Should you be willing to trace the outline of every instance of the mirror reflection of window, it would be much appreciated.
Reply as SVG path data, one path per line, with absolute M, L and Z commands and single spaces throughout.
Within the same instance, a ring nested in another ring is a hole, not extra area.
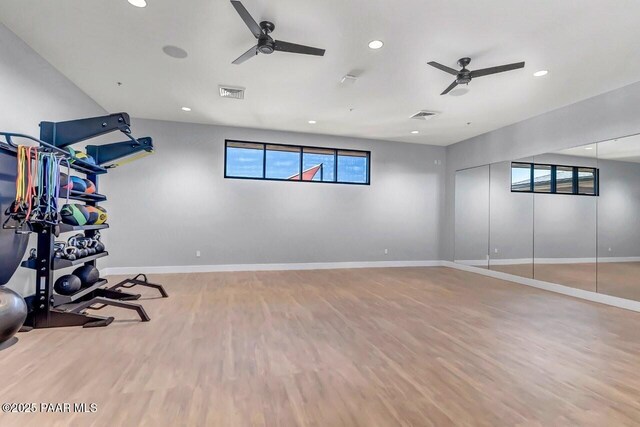
M 578 168 L 578 194 L 595 195 L 595 170 L 591 168 Z
M 534 165 L 534 192 L 551 193 L 551 166 L 547 165 Z
M 564 194 L 571 194 L 574 192 L 573 185 L 573 167 L 557 166 L 556 169 L 556 192 Z
M 512 163 L 511 174 L 511 191 L 523 191 L 528 192 L 532 191 L 531 184 L 531 164 L 525 163 Z

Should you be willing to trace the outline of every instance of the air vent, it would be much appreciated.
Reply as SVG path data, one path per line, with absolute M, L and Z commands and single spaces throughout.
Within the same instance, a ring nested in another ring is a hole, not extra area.
M 411 116 L 411 119 L 426 120 L 428 120 L 432 118 L 438 114 L 437 112 L 422 110 Z
M 240 99 L 244 99 L 244 94 L 245 90 L 244 88 L 236 87 L 223 86 L 219 86 L 219 92 L 221 97 L 225 98 Z

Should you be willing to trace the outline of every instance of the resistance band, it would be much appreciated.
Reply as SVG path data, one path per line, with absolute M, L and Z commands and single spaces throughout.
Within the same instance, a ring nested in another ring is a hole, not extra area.
M 38 153 L 38 192 L 37 197 L 38 205 L 34 219 L 54 224 L 58 223 L 57 211 L 58 213 L 58 201 L 60 182 L 60 167 L 61 159 L 53 153 Z
M 16 184 L 16 196 L 12 211 L 19 220 L 20 223 L 30 220 L 33 204 L 33 199 L 35 195 L 35 182 L 38 178 L 37 169 L 33 166 L 33 162 L 37 160 L 37 147 L 20 145 L 18 148 L 17 162 L 18 166 Z

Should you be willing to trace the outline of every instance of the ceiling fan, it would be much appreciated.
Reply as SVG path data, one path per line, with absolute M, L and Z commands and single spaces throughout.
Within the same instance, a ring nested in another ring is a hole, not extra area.
M 427 63 L 429 65 L 455 76 L 457 76 L 453 83 L 446 88 L 440 95 L 445 95 L 458 85 L 464 84 L 467 85 L 474 78 L 508 71 L 522 68 L 525 66 L 525 62 L 521 62 L 471 71 L 466 68 L 472 60 L 467 57 L 459 59 L 457 64 L 463 68 L 459 71 L 433 61 Z
M 257 45 L 250 48 L 249 50 L 233 61 L 233 64 L 240 64 L 255 56 L 259 53 L 266 54 L 270 54 L 277 51 L 319 56 L 324 56 L 325 50 L 278 40 L 274 40 L 269 34 L 275 29 L 275 25 L 271 22 L 267 21 L 261 21 L 259 26 L 240 1 L 232 0 L 231 2 L 234 7 L 254 36 L 258 41 Z

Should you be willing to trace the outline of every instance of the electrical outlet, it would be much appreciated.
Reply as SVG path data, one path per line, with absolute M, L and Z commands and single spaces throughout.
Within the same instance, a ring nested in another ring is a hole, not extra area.
M 384 254 L 387 255 L 388 253 L 388 249 L 384 249 Z
M 498 254 L 499 252 L 498 248 L 494 248 L 494 253 Z
M 198 259 L 201 255 L 201 253 L 198 249 L 196 252 L 196 257 L 198 257 Z
M 612 248 L 610 246 L 608 249 L 609 252 L 612 252 Z

